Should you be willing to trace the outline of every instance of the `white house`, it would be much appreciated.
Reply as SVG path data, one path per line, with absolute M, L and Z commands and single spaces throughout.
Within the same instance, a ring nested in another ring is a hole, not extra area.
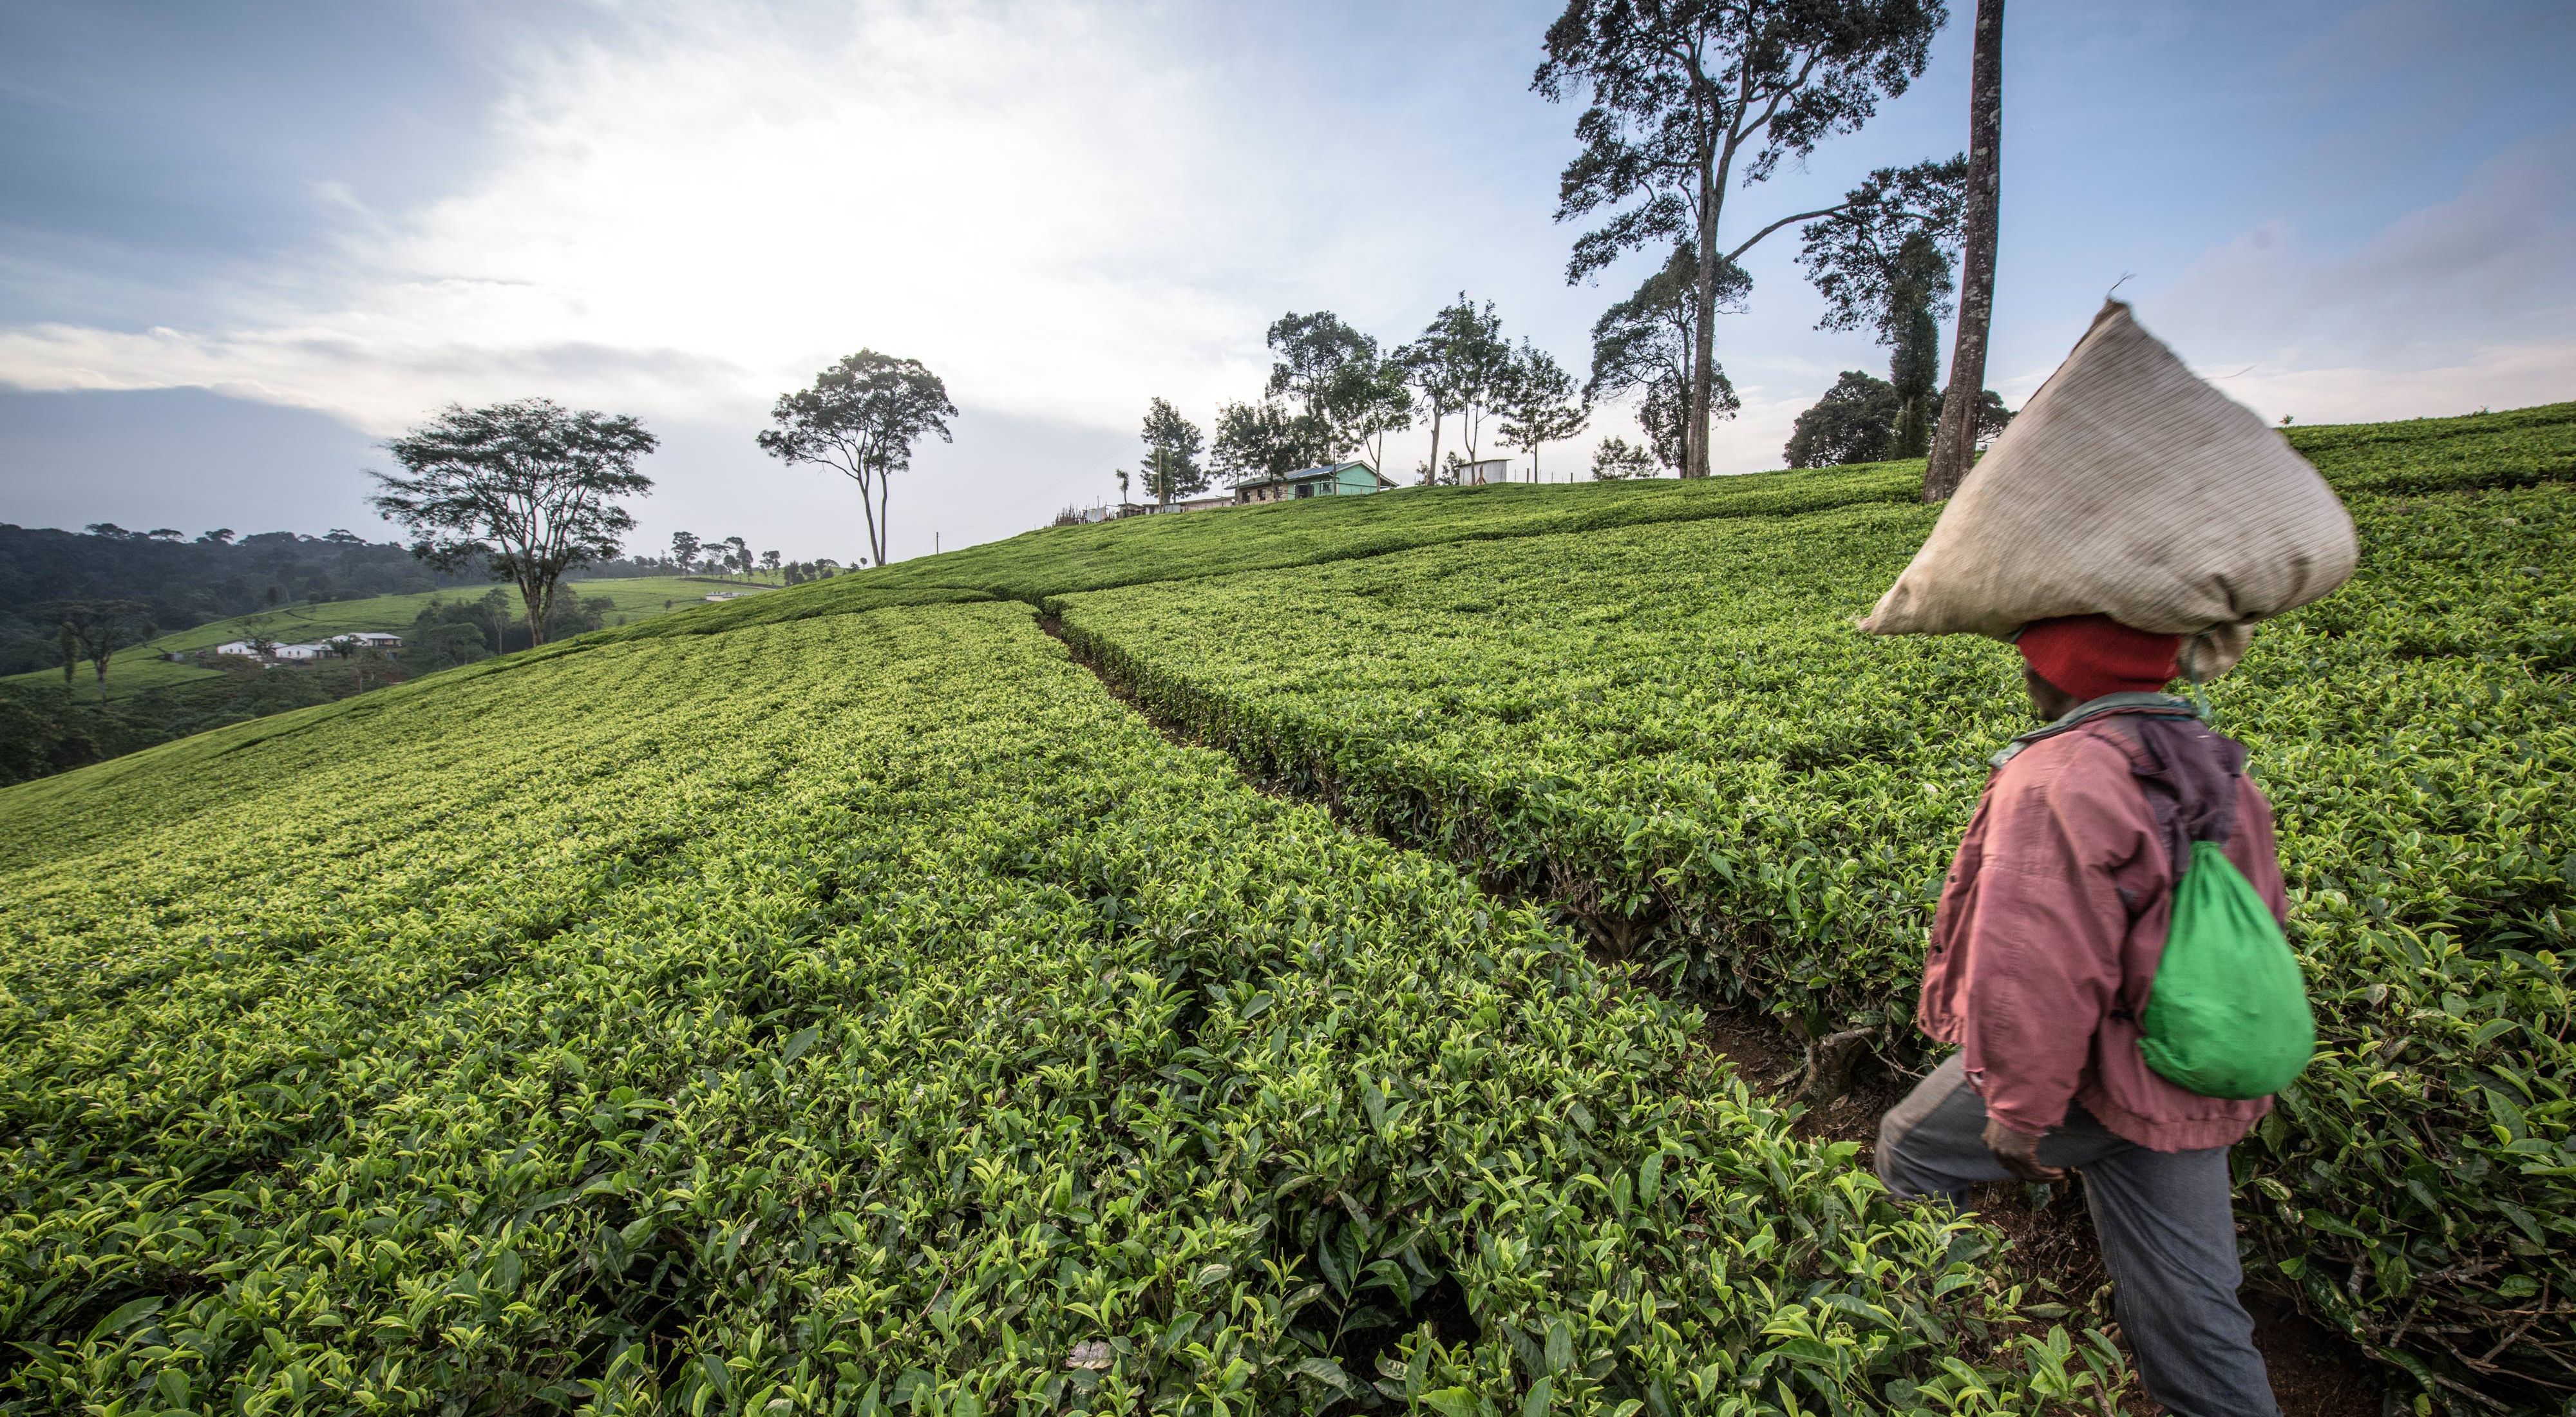
M 272 658 L 285 661 L 310 661 L 319 659 L 331 653 L 327 645 L 311 643 L 298 644 L 279 644 L 272 651 Z
M 260 657 L 257 645 L 245 640 L 237 640 L 217 645 L 211 652 L 218 656 L 232 656 L 250 658 Z
M 382 632 L 355 632 L 338 638 L 349 642 L 358 648 L 388 651 L 399 649 L 403 643 L 400 636 Z

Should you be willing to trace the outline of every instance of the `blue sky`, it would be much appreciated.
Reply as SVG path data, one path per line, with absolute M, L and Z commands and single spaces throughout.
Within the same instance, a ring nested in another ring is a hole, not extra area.
M 642 538 L 657 545 L 675 528 L 849 560 L 861 537 L 853 490 L 761 458 L 751 441 L 773 396 L 858 346 L 918 356 L 943 373 L 962 411 L 955 444 L 926 448 L 895 493 L 898 555 L 1007 535 L 1112 493 L 1147 399 L 1166 395 L 1199 420 L 1261 385 L 1264 326 L 1281 311 L 1329 308 L 1393 343 L 1463 288 L 1579 370 L 1591 320 L 1642 276 L 1641 262 L 1569 288 L 1561 274 L 1574 229 L 1551 221 L 1574 114 L 1528 91 L 1549 3 L 1190 5 L 131 4 L 19 0 L 0 21 L 0 521 L 387 531 L 361 504 L 374 444 L 444 403 L 536 395 L 639 414 L 665 438 Z M 2185 358 L 2267 416 L 2315 421 L 2436 414 L 2576 398 L 2576 19 L 2562 3 L 2022 4 L 2008 23 L 2004 219 L 1992 384 L 2016 403 L 2052 368 L 2112 283 Z M 1720 352 L 1747 405 L 1715 442 L 1724 470 L 1776 466 L 1790 420 L 1845 368 L 1885 369 L 1866 336 L 1820 332 L 1786 232 L 1755 253 L 1751 309 L 1721 326 Z M 1964 136 L 1967 0 L 1915 89 L 1805 165 L 1729 198 L 1737 232 L 1837 193 L 1872 166 L 1956 152 Z M 1551 473 L 1580 466 L 1594 437 L 1634 430 L 1617 407 L 1545 457 Z M 1420 434 L 1389 450 L 1398 472 L 1423 455 Z

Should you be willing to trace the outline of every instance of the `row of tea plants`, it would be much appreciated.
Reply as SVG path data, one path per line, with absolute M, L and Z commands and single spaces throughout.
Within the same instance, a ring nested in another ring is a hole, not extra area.
M 1699 1044 L 1693 1015 L 1592 965 L 1563 928 L 1490 897 L 1452 868 L 1249 789 L 1221 754 L 1169 744 L 1042 634 L 1024 605 L 897 608 L 545 652 L 0 794 L 0 1331 L 12 1346 L 0 1403 L 22 1411 L 637 1411 L 969 1414 L 1060 1411 L 1723 1414 L 2111 1411 L 2124 1380 L 2107 1339 L 2032 1325 L 1983 1261 L 1996 1236 L 1937 1207 L 1898 1207 L 1837 1147 L 1802 1142 Z
M 1927 1061 L 1909 1023 L 1932 900 L 1996 747 L 2028 722 L 2011 650 L 1978 640 L 1873 640 L 1849 628 L 1922 542 L 1932 510 L 1880 502 L 1775 519 L 1711 520 L 1423 549 L 1325 565 L 1063 596 L 1051 602 L 1069 640 L 1157 714 L 1234 753 L 1254 775 L 1328 803 L 1349 821 L 1463 863 L 1497 885 L 1553 905 L 1678 988 L 1764 1007 L 1804 1034 L 1865 1027 L 1900 1069 Z M 2576 405 L 2517 414 L 2313 431 L 2308 449 L 2348 493 L 2366 549 L 2360 576 L 2332 599 L 2263 629 L 2245 666 L 2209 689 L 2219 727 L 2245 739 L 2278 811 L 2300 949 L 2327 1047 L 2237 1159 L 2253 1271 L 2453 1403 L 2469 1390 L 2554 1409 L 2576 1380 L 2576 1100 L 2572 1100 L 2570 910 L 2576 910 L 2576 700 Z

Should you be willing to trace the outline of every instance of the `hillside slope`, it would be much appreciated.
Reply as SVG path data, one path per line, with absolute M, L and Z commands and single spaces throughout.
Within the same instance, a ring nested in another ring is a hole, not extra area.
M 1800 1145 L 1708 1055 L 1690 1016 L 1586 959 L 1562 918 L 1630 948 L 1672 1000 L 1714 990 L 1816 1027 L 1863 1024 L 1898 1062 L 1925 897 L 1993 747 L 2017 725 L 2007 652 L 1988 644 L 1866 641 L 1845 628 L 1929 528 L 1904 466 L 1692 483 L 1450 489 L 1072 528 L 666 616 L 0 791 L 1 1332 L 25 1353 L 0 1402 L 507 1408 L 520 1405 L 977 1411 L 1001 1404 L 1344 1408 L 1369 1393 L 1461 1411 L 2052 1410 L 2113 1369 L 2105 1347 L 2019 1327 L 1972 1224 L 1888 1206 L 1845 1149 Z M 2215 699 L 2284 809 L 2306 953 L 2333 1047 L 2244 1156 L 2249 1241 L 2275 1281 L 2455 1402 L 2467 1387 L 2526 1403 L 2568 1368 L 2569 1238 L 2569 775 L 2576 406 L 2296 434 L 2356 505 L 2371 561 L 2355 587 L 2270 630 Z M 1171 747 L 1039 632 L 1036 605 L 1124 689 L 1226 753 Z M 1248 789 L 1234 763 L 1400 845 Z M 1486 895 L 1479 876 L 1533 898 L 1546 915 Z
M 1774 1012 L 1807 1038 L 1859 1028 L 1897 1065 L 1927 1063 L 1909 1022 L 1932 900 L 1995 749 L 2027 721 L 2012 651 L 1979 639 L 1874 640 L 1850 629 L 1924 540 L 1934 509 L 1882 502 L 1771 520 L 1670 522 L 1053 597 L 1069 641 L 1159 715 L 1236 754 L 1256 776 L 1333 803 L 1346 818 L 1554 903 L 1661 978 Z M 2255 1279 L 2423 1376 L 2533 1401 L 2576 1380 L 2576 1065 L 2569 928 L 2576 897 L 2576 566 L 2576 406 L 2489 417 L 2310 432 L 2304 443 L 2353 507 L 2365 560 L 2345 591 L 2262 629 L 2242 669 L 2210 689 L 2218 726 L 2245 739 L 2278 810 L 2295 919 L 2327 1049 L 2238 1158 Z
M 12 1408 L 717 1411 L 1346 1410 L 1354 1399 L 1607 1413 L 1775 1390 L 1847 1409 L 1893 1392 L 2020 1412 L 2117 1370 L 2107 1347 L 2021 1337 L 2013 1298 L 1977 1264 L 1993 1237 L 1953 1217 L 1900 1210 L 1848 1170 L 1849 1148 L 1800 1143 L 1699 1047 L 1690 1017 L 1590 966 L 1562 929 L 1487 898 L 1454 870 L 1250 791 L 1219 754 L 1167 744 L 1010 604 L 879 611 L 594 649 L 449 681 L 204 755 L 0 796 L 0 1040 L 1 1329 L 22 1356 L 0 1386 Z

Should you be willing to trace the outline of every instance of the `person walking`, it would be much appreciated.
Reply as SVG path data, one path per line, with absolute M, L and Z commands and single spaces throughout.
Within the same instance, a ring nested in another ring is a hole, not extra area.
M 2140 632 L 2099 614 L 2031 622 L 2016 638 L 2032 703 L 2043 724 L 2002 751 L 1961 843 L 1938 904 L 1916 1021 L 1928 1036 L 1957 1049 L 1880 1122 L 1876 1172 L 1897 1196 L 1965 1200 L 1969 1185 L 2012 1178 L 2050 1183 L 2078 1170 L 2114 1291 L 2115 1312 L 2151 1397 L 2178 1417 L 2279 1417 L 2242 1302 L 2227 1152 L 2272 1106 L 2269 1097 L 2229 1100 L 2197 1095 L 2163 1078 L 2144 1061 L 2141 1021 L 2164 949 L 2175 887 L 2197 841 L 2215 842 L 2281 923 L 2287 908 L 2269 801 L 2245 775 L 2246 748 L 2202 724 L 2190 702 L 2161 692 L 2176 675 L 2181 636 Z

